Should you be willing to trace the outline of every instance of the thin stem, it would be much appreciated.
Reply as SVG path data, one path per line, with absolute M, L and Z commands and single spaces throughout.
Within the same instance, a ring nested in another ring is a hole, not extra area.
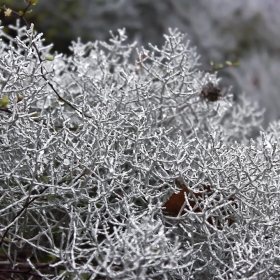
M 8 233 L 8 232 L 11 227 L 13 222 L 28 208 L 28 206 L 38 198 L 38 196 L 37 196 L 33 198 L 29 201 L 28 200 L 19 212 L 18 212 L 12 221 L 10 226 L 6 229 L 0 241 L 0 247 L 2 246 L 4 239 Z M 47 189 L 49 187 L 45 187 L 40 193 L 40 194 L 44 193 Z

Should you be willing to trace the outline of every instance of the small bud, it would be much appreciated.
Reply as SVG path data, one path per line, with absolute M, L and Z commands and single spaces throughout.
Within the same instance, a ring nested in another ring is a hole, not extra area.
M 22 101 L 23 97 L 22 95 L 17 95 L 17 102 L 18 102 Z
M 3 95 L 1 100 L 0 101 L 0 108 L 3 107 L 7 106 L 9 104 L 9 100 L 7 96 L 5 95 Z
M 9 7 L 8 10 L 7 8 L 5 12 L 4 13 L 6 17 L 7 15 L 7 17 L 11 15 L 12 11 Z
M 49 61 L 53 61 L 54 59 L 54 57 L 50 55 L 51 56 L 47 56 L 46 55 L 45 60 Z
M 33 5 L 36 5 L 38 2 L 38 0 L 30 0 L 29 3 Z

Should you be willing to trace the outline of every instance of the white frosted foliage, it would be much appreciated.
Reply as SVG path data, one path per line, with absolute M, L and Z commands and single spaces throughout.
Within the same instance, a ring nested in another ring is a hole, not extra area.
M 1 41 L 0 66 L 1 96 L 7 96 L 10 104 L 0 108 L 0 255 L 9 256 L 15 268 L 19 256 L 25 252 L 26 264 L 45 279 L 260 279 L 276 279 L 280 277 L 279 196 L 280 153 L 279 148 L 279 123 L 274 123 L 258 138 L 250 140 L 250 136 L 260 123 L 260 110 L 245 99 L 238 105 L 233 102 L 230 92 L 212 101 L 201 94 L 202 89 L 210 83 L 218 88 L 220 80 L 214 75 L 197 70 L 198 57 L 194 49 L 190 48 L 184 35 L 176 30 L 170 30 L 162 47 L 152 45 L 147 49 L 136 49 L 135 44 L 125 45 L 126 31 L 121 30 L 108 42 L 73 42 L 71 56 L 53 54 L 53 60 L 40 61 L 31 42 L 35 42 L 41 56 L 48 58 L 50 49 L 42 44 L 42 36 L 20 27 L 13 27 L 18 33 L 15 42 L 1 31 L 1 36 L 10 39 Z M 182 184 L 190 191 L 183 194 L 185 207 L 177 216 L 170 213 L 163 206 L 173 194 L 182 192 Z M 198 193 L 196 198 L 202 201 L 198 209 L 192 206 L 191 193 Z M 42 78 L 41 69 L 49 82 Z M 17 98 L 19 94 L 24 98 L 19 102 Z M 47 264 L 43 269 L 39 264 Z

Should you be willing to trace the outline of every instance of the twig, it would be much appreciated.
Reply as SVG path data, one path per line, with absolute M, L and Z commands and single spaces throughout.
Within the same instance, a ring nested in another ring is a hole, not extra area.
M 26 202 L 24 206 L 22 208 L 16 215 L 12 221 L 10 226 L 6 229 L 0 241 L 0 247 L 2 246 L 4 239 L 6 236 L 8 232 L 11 227 L 13 222 L 25 211 L 23 210 L 26 210 L 28 206 L 38 198 L 38 196 L 35 197 L 30 200 L 31 201 Z M 39 193 L 41 194 L 45 192 L 45 189 L 46 191 L 48 187 L 46 187 Z

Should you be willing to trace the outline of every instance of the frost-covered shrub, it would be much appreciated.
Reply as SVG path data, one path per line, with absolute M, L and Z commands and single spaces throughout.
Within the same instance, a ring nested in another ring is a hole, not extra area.
M 211 102 L 200 93 L 210 82 L 217 87 L 219 82 L 215 75 L 198 71 L 198 58 L 194 49 L 189 48 L 184 36 L 175 29 L 165 36 L 165 45 L 160 48 L 151 45 L 149 49 L 135 50 L 135 45 L 125 45 L 126 36 L 123 29 L 107 43 L 98 41 L 85 44 L 78 41 L 72 43 L 72 56 L 55 55 L 53 62 L 49 56 L 50 47 L 43 46 L 41 34 L 34 34 L 32 25 L 30 29 L 18 26 L 13 28 L 18 34 L 14 40 L 1 31 L 2 36 L 0 58 L 1 75 L 0 138 L 0 193 L 1 197 L 0 242 L 1 270 L 7 277 L 13 275 L 34 279 L 38 276 L 48 279 L 276 279 L 280 277 L 279 198 L 279 123 L 272 124 L 268 132 L 249 142 L 250 135 L 260 122 L 260 112 L 245 100 L 239 105 L 233 104 L 230 92 L 225 92 L 220 100 Z M 181 186 L 174 182 L 179 179 L 190 194 L 201 192 L 202 201 L 195 201 L 195 208 L 187 207 L 193 196 L 185 197 L 186 206 L 177 216 L 173 216 L 163 206 L 173 193 L 180 191 Z M 209 186 L 211 194 L 206 193 L 200 186 Z
M 57 0 L 40 0 L 38 6 L 33 9 L 37 12 L 28 15 L 28 20 L 35 23 L 37 29 L 44 32 L 44 36 L 48 42 L 53 42 L 55 49 L 66 53 L 70 41 L 79 36 L 83 42 L 90 40 L 98 40 L 107 41 L 109 34 L 108 30 L 118 31 L 117 29 L 125 27 L 130 42 L 137 41 L 139 46 L 146 45 L 150 43 L 160 46 L 164 43 L 162 33 L 167 33 L 169 27 L 178 28 L 182 33 L 187 33 L 192 45 L 196 45 L 201 55 L 201 69 L 210 69 L 209 62 L 211 60 L 218 64 L 227 60 L 240 62 L 241 67 L 235 72 L 232 68 L 227 70 L 219 71 L 219 76 L 223 77 L 223 86 L 233 85 L 236 95 L 244 90 L 251 100 L 259 102 L 260 106 L 267 109 L 265 115 L 263 124 L 265 129 L 272 120 L 277 120 L 279 116 L 278 109 L 280 105 L 278 73 L 280 38 L 279 33 L 280 26 L 279 7 L 279 0 L 238 0 L 234 1 L 214 0 L 210 1 L 200 0 L 164 0 L 158 1 L 136 0 L 101 0 L 95 1 L 81 0 L 77 1 L 71 0 L 57 2 Z M 22 1 L 15 0 L 1 1 L 18 9 L 22 9 Z

